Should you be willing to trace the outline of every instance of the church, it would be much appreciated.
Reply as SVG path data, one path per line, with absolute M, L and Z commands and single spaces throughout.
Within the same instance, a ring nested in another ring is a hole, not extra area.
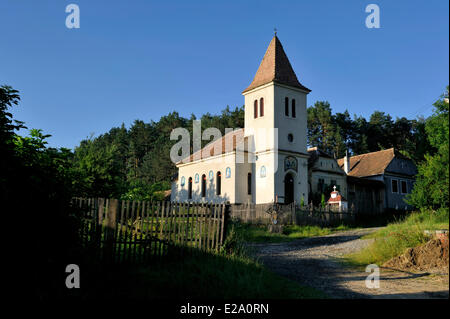
M 308 203 L 308 166 L 307 133 L 307 95 L 312 91 L 300 83 L 276 34 L 271 40 L 252 82 L 242 93 L 245 100 L 245 128 L 230 130 L 221 138 L 216 139 L 184 160 L 177 163 L 178 177 L 172 182 L 171 201 L 183 202 L 227 203 L 236 204 L 242 203 L 263 204 L 275 202 L 283 203 L 302 202 Z

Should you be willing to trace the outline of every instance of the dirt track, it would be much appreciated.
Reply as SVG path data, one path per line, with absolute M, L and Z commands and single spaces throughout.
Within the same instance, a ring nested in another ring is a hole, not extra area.
M 322 291 L 331 298 L 449 298 L 449 287 L 448 274 L 409 273 L 382 268 L 380 270 L 380 288 L 370 289 L 366 287 L 365 280 L 369 274 L 361 270 L 344 266 L 339 260 L 341 256 L 360 250 L 370 243 L 370 240 L 359 238 L 377 229 L 354 230 L 336 233 L 331 235 L 297 240 L 285 243 L 249 244 L 251 254 L 273 271 L 303 285 L 312 287 Z

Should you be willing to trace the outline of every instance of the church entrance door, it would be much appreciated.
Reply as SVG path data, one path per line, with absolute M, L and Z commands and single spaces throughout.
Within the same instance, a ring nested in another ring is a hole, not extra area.
M 294 200 L 294 179 L 292 175 L 293 174 L 287 173 L 289 174 L 286 174 L 284 182 L 285 184 L 285 196 L 284 200 L 285 204 L 289 204 L 293 202 Z

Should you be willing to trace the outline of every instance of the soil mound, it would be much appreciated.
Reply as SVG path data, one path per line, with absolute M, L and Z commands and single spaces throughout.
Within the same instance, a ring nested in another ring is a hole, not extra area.
M 414 248 L 409 248 L 402 256 L 395 257 L 383 264 L 384 267 L 392 268 L 401 270 L 416 271 L 421 271 L 438 272 L 448 274 L 449 272 L 449 245 L 448 236 L 444 239 L 433 239 L 422 245 Z

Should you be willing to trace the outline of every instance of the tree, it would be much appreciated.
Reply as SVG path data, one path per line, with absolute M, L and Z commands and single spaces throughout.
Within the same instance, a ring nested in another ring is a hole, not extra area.
M 307 109 L 308 123 L 308 132 L 307 136 L 308 138 L 308 145 L 313 146 L 317 146 L 324 151 L 330 153 L 333 151 L 333 144 L 334 130 L 333 119 L 330 104 L 326 101 L 318 101 L 312 106 Z
M 377 151 L 381 149 L 387 149 L 393 147 L 393 121 L 391 116 L 382 112 L 378 111 L 374 111 L 370 117 L 367 135 L 368 139 L 367 139 L 369 151 L 372 152 Z
M 70 169 L 72 153 L 67 149 L 48 148 L 46 140 L 49 136 L 43 134 L 41 130 L 32 129 L 29 136 L 23 137 L 19 135 L 14 131 L 24 127 L 23 122 L 14 120 L 12 114 L 9 109 L 19 104 L 20 99 L 19 92 L 8 86 L 0 86 L 0 196 L 6 225 L 21 225 L 20 236 L 15 237 L 18 242 L 14 246 L 14 250 L 9 258 L 15 261 L 20 273 L 27 273 L 26 282 L 16 284 L 21 290 L 20 295 L 26 297 L 28 293 L 36 297 L 36 293 L 42 298 L 53 290 L 58 294 L 64 291 L 61 285 L 61 290 L 55 289 L 65 279 L 54 274 L 65 275 L 61 271 L 67 264 L 81 261 L 77 253 L 79 246 L 78 219 L 71 206 L 72 186 L 72 178 Z M 28 267 L 31 260 L 34 267 Z
M 427 153 L 424 160 L 418 167 L 418 175 L 412 193 L 407 197 L 407 202 L 419 208 L 431 208 L 435 209 L 444 207 L 448 208 L 449 200 L 449 111 L 448 86 L 447 91 L 439 100 L 434 103 L 434 113 L 426 122 L 425 128 L 428 140 L 430 144 L 433 148 L 433 152 Z
M 90 139 L 82 142 L 80 146 L 75 149 L 75 153 L 73 165 L 73 170 L 75 178 L 74 185 L 78 196 L 97 197 L 111 197 L 118 198 L 125 189 L 122 184 L 123 181 L 120 177 L 120 168 L 116 159 L 117 145 L 111 144 L 105 146 L 101 145 L 101 140 Z

